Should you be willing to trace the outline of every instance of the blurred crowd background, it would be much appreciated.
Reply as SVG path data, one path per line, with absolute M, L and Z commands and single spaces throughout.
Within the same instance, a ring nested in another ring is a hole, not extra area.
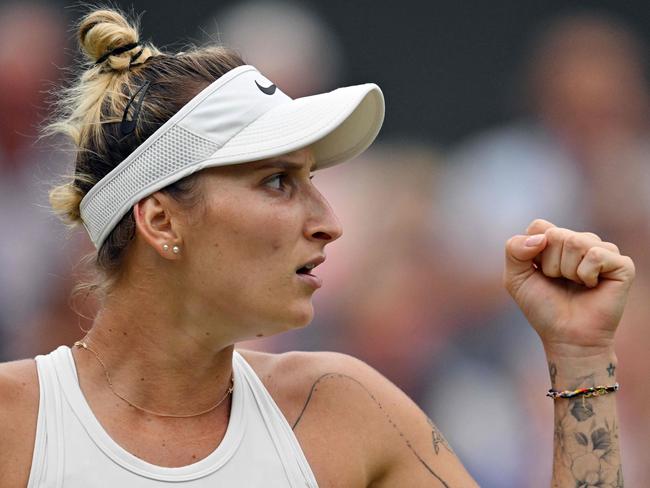
M 552 443 L 552 402 L 543 396 L 550 383 L 541 343 L 501 286 L 503 243 L 537 216 L 576 230 L 590 230 L 615 243 L 637 263 L 637 279 L 617 339 L 618 369 L 623 465 L 629 487 L 650 485 L 650 253 L 650 88 L 648 74 L 650 12 L 645 1 L 580 2 L 580 9 L 565 9 L 579 2 L 544 1 L 442 2 L 376 2 L 313 1 L 179 2 L 154 0 L 112 3 L 141 14 L 143 38 L 178 51 L 188 42 L 222 42 L 237 49 L 288 94 L 295 97 L 332 89 L 337 86 L 372 81 L 383 87 L 387 102 L 386 122 L 377 144 L 357 161 L 316 174 L 315 180 L 342 220 L 346 236 L 329 248 L 327 264 L 320 269 L 326 285 L 315 295 L 316 319 L 308 328 L 245 345 L 275 352 L 293 349 L 342 351 L 362 358 L 404 389 L 436 422 L 482 487 L 549 487 Z M 71 311 L 70 292 L 80 273 L 78 261 L 93 248 L 82 230 L 71 235 L 49 212 L 47 190 L 72 162 L 64 140 L 37 140 L 39 126 L 48 115 L 47 96 L 65 77 L 75 55 L 73 21 L 80 15 L 79 2 L 0 3 L 0 360 L 33 356 L 78 339 L 92 322 L 93 301 L 75 304 L 83 315 Z

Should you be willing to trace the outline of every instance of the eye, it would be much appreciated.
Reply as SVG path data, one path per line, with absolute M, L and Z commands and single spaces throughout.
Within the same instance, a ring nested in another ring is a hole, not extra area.
M 265 181 L 265 185 L 276 190 L 283 190 L 286 185 L 286 179 L 288 175 L 284 173 L 280 173 L 273 175 Z

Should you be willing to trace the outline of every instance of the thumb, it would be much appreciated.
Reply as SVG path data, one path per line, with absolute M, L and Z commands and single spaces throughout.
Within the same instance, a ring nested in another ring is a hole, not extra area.
M 504 285 L 509 292 L 514 295 L 524 281 L 533 274 L 536 270 L 534 263 L 534 259 L 543 251 L 547 244 L 547 240 L 545 234 L 536 234 L 531 236 L 525 235 L 517 235 L 510 238 L 506 244 L 506 255 L 504 275 Z

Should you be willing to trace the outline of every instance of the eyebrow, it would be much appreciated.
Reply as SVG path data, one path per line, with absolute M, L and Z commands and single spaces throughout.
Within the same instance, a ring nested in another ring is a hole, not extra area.
M 260 165 L 255 168 L 255 172 L 256 171 L 272 168 L 275 168 L 289 170 L 300 170 L 304 167 L 302 163 L 293 162 L 282 160 L 276 161 L 270 161 Z M 312 172 L 315 168 L 316 164 L 315 161 L 309 169 Z

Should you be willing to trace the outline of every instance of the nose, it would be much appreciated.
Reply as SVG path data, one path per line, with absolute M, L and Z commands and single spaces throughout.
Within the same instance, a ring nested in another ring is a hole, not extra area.
M 312 240 L 319 241 L 324 244 L 332 242 L 342 236 L 343 231 L 341 223 L 328 202 L 322 194 L 312 186 L 312 194 L 310 200 L 310 212 L 305 224 L 304 234 L 307 239 Z

